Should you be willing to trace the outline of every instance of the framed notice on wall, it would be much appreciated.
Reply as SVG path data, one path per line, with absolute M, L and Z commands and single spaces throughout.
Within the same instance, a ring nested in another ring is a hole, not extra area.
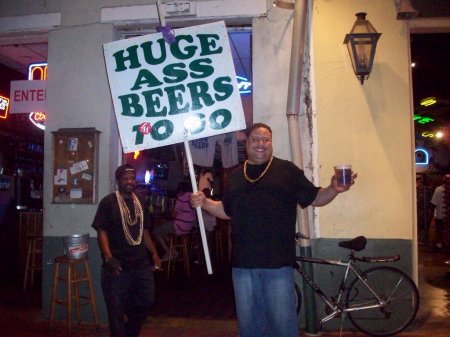
M 52 201 L 53 203 L 84 204 L 92 204 L 97 202 L 98 149 L 99 136 L 100 132 L 94 128 L 65 128 L 53 132 L 53 152 L 54 150 Z

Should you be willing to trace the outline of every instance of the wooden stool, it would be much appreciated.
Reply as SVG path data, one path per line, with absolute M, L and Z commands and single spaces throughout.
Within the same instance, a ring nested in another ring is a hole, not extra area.
M 206 271 L 206 264 L 203 247 L 203 244 L 199 227 L 194 227 L 191 232 L 190 241 L 190 257 L 194 265 L 194 266 L 198 266 L 199 270 L 204 271 Z M 208 237 L 208 233 L 206 230 L 206 234 Z
M 56 303 L 67 307 L 67 312 L 66 316 L 67 324 L 67 335 L 71 337 L 72 302 L 75 301 L 74 306 L 76 310 L 77 320 L 78 324 L 81 324 L 80 313 L 80 307 L 83 305 L 91 305 L 97 330 L 99 327 L 99 323 L 92 281 L 87 256 L 79 259 L 70 259 L 65 256 L 60 256 L 55 258 L 55 264 L 51 304 L 50 315 L 50 327 L 52 330 L 55 313 L 55 309 Z M 57 294 L 59 281 L 65 282 L 66 297 L 63 299 L 58 298 Z M 89 294 L 85 296 L 80 295 L 79 284 L 86 281 Z M 65 275 L 59 276 L 61 264 L 67 269 Z M 87 301 L 80 301 L 81 298 Z M 72 288 L 74 292 L 72 295 Z M 81 274 L 79 271 L 81 268 Z
M 190 254 L 189 250 L 190 238 L 190 234 L 186 234 L 182 235 L 171 235 L 169 242 L 169 255 L 167 271 L 167 278 L 169 279 L 171 273 L 174 273 L 175 267 L 175 262 L 182 262 L 183 264 L 185 273 L 188 279 L 190 278 Z M 178 249 L 179 253 L 178 257 L 173 257 L 174 252 Z
M 20 212 L 20 227 L 19 232 L 20 238 L 19 247 L 21 258 L 25 262 L 23 284 L 23 290 L 26 290 L 28 285 L 33 286 L 35 277 L 35 271 L 42 270 L 42 227 L 43 221 L 42 212 Z
M 228 248 L 229 232 L 229 228 L 227 223 L 222 222 L 218 222 L 214 229 L 213 234 L 213 246 L 215 251 L 215 255 L 217 259 L 221 262 L 228 259 Z
M 27 237 L 27 253 L 25 269 L 24 274 L 23 286 L 23 290 L 26 290 L 28 283 L 28 277 L 29 281 L 30 287 L 32 287 L 34 283 L 34 276 L 36 270 L 42 270 L 42 236 L 31 236 L 31 235 Z
M 215 250 L 215 255 L 218 260 L 218 261 L 222 261 L 224 257 L 224 236 L 222 228 L 219 225 L 214 228 L 213 235 L 213 243 Z

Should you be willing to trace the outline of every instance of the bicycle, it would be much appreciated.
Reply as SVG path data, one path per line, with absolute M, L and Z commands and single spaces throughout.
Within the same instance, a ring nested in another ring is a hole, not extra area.
M 325 259 L 301 256 L 296 257 L 296 269 L 302 278 L 325 304 L 325 316 L 318 321 L 320 329 L 324 323 L 345 313 L 351 322 L 358 330 L 371 336 L 390 336 L 398 333 L 410 325 L 417 313 L 420 299 L 418 289 L 410 277 L 399 269 L 389 266 L 379 266 L 363 271 L 357 266 L 356 262 L 372 263 L 393 262 L 400 260 L 400 255 L 380 257 L 356 257 L 355 252 L 361 251 L 365 248 L 367 240 L 363 235 L 350 240 L 339 242 L 338 246 L 351 250 L 347 261 Z M 315 264 L 338 266 L 346 268 L 336 296 L 327 296 L 303 269 L 300 262 L 309 262 Z M 295 294 L 297 301 L 297 314 L 301 311 L 301 293 L 299 287 L 295 283 Z M 297 241 L 304 237 L 298 232 L 296 236 Z M 356 276 L 350 283 L 350 276 L 351 272 Z

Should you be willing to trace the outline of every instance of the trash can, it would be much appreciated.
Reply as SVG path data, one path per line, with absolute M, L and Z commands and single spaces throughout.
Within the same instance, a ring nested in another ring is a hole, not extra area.
M 74 234 L 68 235 L 63 237 L 64 251 L 65 255 L 70 259 L 79 259 L 87 256 L 88 250 L 88 246 L 89 234 Z

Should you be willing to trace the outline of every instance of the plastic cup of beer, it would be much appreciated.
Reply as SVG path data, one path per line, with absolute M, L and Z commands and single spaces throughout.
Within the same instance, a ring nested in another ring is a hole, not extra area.
M 337 185 L 341 187 L 346 187 L 351 185 L 352 175 L 352 166 L 349 164 L 342 164 L 334 166 L 335 174 L 337 181 Z

